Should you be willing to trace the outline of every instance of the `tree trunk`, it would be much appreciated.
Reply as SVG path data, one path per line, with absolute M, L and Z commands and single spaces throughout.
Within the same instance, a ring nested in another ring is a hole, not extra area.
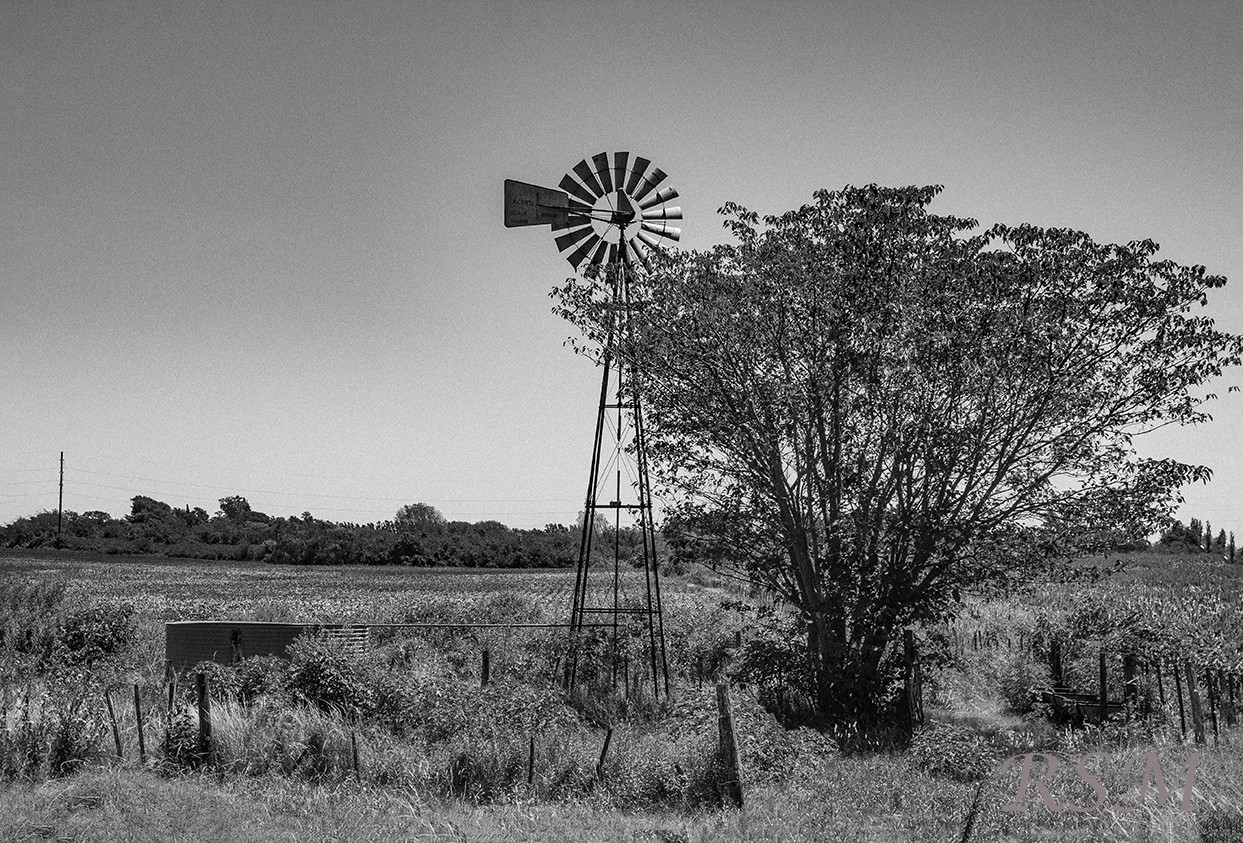
M 888 631 L 883 629 L 857 630 L 859 641 L 839 641 L 835 633 L 839 625 L 833 619 L 822 616 L 811 620 L 808 631 L 808 647 L 812 657 L 817 707 L 820 714 L 829 724 L 855 724 L 866 730 L 883 722 L 888 714 L 884 694 L 888 685 L 886 681 L 885 656 L 889 643 Z

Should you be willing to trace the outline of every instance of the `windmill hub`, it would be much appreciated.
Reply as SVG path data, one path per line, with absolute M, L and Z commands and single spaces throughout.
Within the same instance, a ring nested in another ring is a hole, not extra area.
M 635 223 L 637 216 L 634 206 L 624 191 L 619 190 L 612 194 L 605 194 L 594 203 L 590 217 L 593 231 L 604 240 L 614 244 L 625 241 L 634 236 L 636 228 L 627 230 L 627 227 Z

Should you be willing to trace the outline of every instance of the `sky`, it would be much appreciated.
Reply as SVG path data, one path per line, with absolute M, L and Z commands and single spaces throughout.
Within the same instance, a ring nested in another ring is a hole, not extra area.
M 135 494 L 216 511 L 220 497 L 241 494 L 259 511 L 362 523 L 389 518 L 402 503 L 427 501 L 453 520 L 498 520 L 520 528 L 572 522 L 583 507 L 600 374 L 563 344 L 572 329 L 552 313 L 549 292 L 572 272 L 545 228 L 504 228 L 501 187 L 506 178 L 552 186 L 581 158 L 622 149 L 652 159 L 682 196 L 684 248 L 703 249 L 728 240 L 716 210 L 727 201 L 775 214 L 808 202 L 814 190 L 854 184 L 945 185 L 932 210 L 982 221 L 1076 228 L 1101 241 L 1157 240 L 1165 257 L 1234 279 L 1205 308 L 1223 330 L 1243 332 L 1243 3 L 1193 2 L 696 2 L 77 2 L 0 0 L 0 523 L 57 506 L 59 453 L 64 452 L 64 509 L 125 514 Z M 1182 513 L 1243 534 L 1243 395 L 1225 391 L 1243 379 L 1234 371 L 1214 386 L 1213 422 L 1140 439 L 1141 452 L 1210 466 L 1213 482 L 1187 488 Z

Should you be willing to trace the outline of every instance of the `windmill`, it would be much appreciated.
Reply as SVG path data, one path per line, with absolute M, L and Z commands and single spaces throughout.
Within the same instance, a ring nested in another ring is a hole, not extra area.
M 631 329 L 632 304 L 630 285 L 631 274 L 649 269 L 649 249 L 662 249 L 680 239 L 681 230 L 668 224 L 683 217 L 679 207 L 668 205 L 679 193 L 665 184 L 666 174 L 648 159 L 625 152 L 597 154 L 576 164 L 561 180 L 557 189 L 505 180 L 505 226 L 549 225 L 556 245 L 577 272 L 604 266 L 609 285 L 611 323 L 601 353 L 602 378 L 569 627 L 570 634 L 564 681 L 571 688 L 578 681 L 580 656 L 586 631 L 600 632 L 607 642 L 610 673 L 615 688 L 620 670 L 629 689 L 630 664 L 619 643 L 625 618 L 636 618 L 642 623 L 653 695 L 670 693 L 646 445 L 639 390 L 631 388 L 640 376 L 616 351 Z M 623 511 L 632 516 L 640 538 L 643 574 L 642 598 L 623 603 L 621 520 Z M 598 515 L 612 514 L 612 547 L 598 553 L 596 529 Z M 604 588 L 593 588 L 593 575 L 597 585 L 603 578 Z

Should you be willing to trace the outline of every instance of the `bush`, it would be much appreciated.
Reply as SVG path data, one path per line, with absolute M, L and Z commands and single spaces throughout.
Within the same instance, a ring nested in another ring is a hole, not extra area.
M 201 673 L 205 676 L 209 693 L 213 699 L 221 699 L 238 696 L 240 686 L 239 671 L 235 668 L 209 660 L 196 663 L 186 675 L 186 681 L 182 688 L 183 699 L 194 702 L 197 698 L 197 674 Z
M 1035 660 L 1027 654 L 1019 653 L 1002 665 L 997 678 L 998 689 L 1009 711 L 1019 715 L 1029 714 L 1040 709 L 1044 693 L 1052 688 L 1052 679 L 1048 666 Z
M 12 729 L 5 723 L 0 723 L 0 781 L 8 782 L 17 779 L 34 780 L 40 776 L 48 744 L 49 718 L 33 710 L 32 702 L 28 693 L 20 704 L 21 713 L 17 715 Z
M 239 701 L 246 703 L 253 702 L 264 696 L 279 696 L 284 690 L 287 680 L 290 666 L 288 660 L 275 656 L 258 656 L 245 659 L 235 667 L 236 680 L 236 695 Z
M 909 749 L 909 757 L 918 768 L 929 774 L 964 782 L 979 781 L 991 772 L 991 759 L 985 743 L 970 729 L 953 724 L 938 722 L 925 727 L 916 733 Z
M 167 723 L 161 746 L 161 752 L 166 763 L 173 768 L 192 769 L 198 766 L 202 761 L 199 751 L 198 719 L 187 707 L 179 704 Z
M 105 728 L 101 719 L 87 707 L 81 699 L 65 707 L 54 711 L 49 727 L 48 774 L 52 776 L 70 775 L 78 770 L 87 759 L 96 753 L 98 744 Z
M 290 665 L 284 684 L 293 697 L 326 710 L 338 710 L 348 717 L 355 718 L 371 712 L 375 706 L 375 690 L 359 666 L 355 657 L 338 642 L 320 635 L 300 636 L 289 648 Z
M 135 635 L 134 608 L 127 604 L 111 606 L 96 606 L 71 612 L 61 622 L 53 658 L 64 664 L 93 666 L 97 663 L 121 655 L 133 644 Z

